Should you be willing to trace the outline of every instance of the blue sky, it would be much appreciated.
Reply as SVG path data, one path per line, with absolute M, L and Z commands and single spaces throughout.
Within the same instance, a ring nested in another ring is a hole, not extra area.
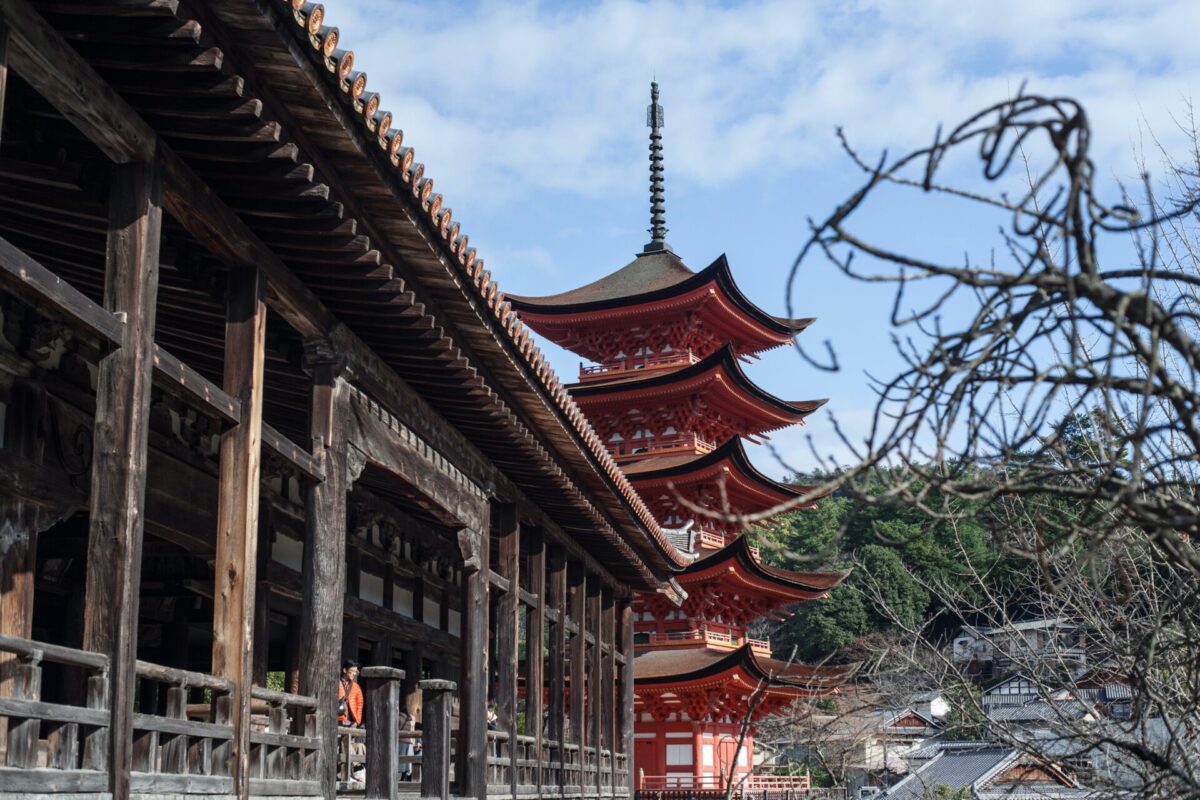
M 1092 155 L 1108 183 L 1137 177 L 1136 152 L 1152 147 L 1149 131 L 1173 149 L 1182 143 L 1174 122 L 1200 85 L 1200 4 L 1193 2 L 995 2 L 868 0 L 833 2 L 689 2 L 610 0 L 589 3 L 397 2 L 393 0 L 327 0 L 326 14 L 382 99 L 488 267 L 509 294 L 545 294 L 573 288 L 626 264 L 645 242 L 648 223 L 646 107 L 651 76 L 660 82 L 665 115 L 668 241 L 694 270 L 726 252 L 744 292 L 770 312 L 783 313 L 785 272 L 806 234 L 806 218 L 825 216 L 859 179 L 833 136 L 837 125 L 867 154 L 928 144 L 938 123 L 954 124 L 971 111 L 1011 95 L 1024 81 L 1030 92 L 1071 95 L 1085 103 L 1095 130 Z M 847 460 L 828 419 L 831 412 L 852 436 L 862 437 L 874 403 L 866 373 L 887 376 L 897 365 L 889 340 L 890 291 L 851 282 L 817 260 L 806 265 L 795 301 L 797 314 L 819 318 L 803 337 L 816 350 L 826 338 L 835 346 L 842 369 L 819 373 L 785 349 L 770 354 L 748 371 L 765 388 L 789 399 L 828 397 L 831 403 L 803 428 L 773 438 L 788 463 L 803 469 L 814 464 L 806 437 L 822 452 Z M 926 253 L 985 257 L 998 242 L 994 224 L 948 203 L 917 209 L 909 202 L 884 196 L 859 223 L 868 234 Z M 560 377 L 574 379 L 579 358 L 547 346 Z M 773 475 L 785 470 L 762 451 L 754 459 Z

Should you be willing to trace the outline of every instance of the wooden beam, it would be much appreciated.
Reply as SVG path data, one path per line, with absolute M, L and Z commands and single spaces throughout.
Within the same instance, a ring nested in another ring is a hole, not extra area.
M 296 468 L 302 475 L 312 481 L 320 482 L 325 479 L 324 472 L 315 458 L 265 422 L 262 423 L 262 445 L 264 449 Z
M 160 175 L 155 162 L 119 164 L 113 170 L 109 202 L 110 214 L 103 307 L 111 313 L 126 315 L 124 345 L 100 361 L 97 380 L 93 467 L 85 597 L 84 648 L 110 655 L 109 691 L 111 715 L 108 744 L 109 762 L 109 790 L 115 800 L 125 800 L 129 793 L 139 590 L 145 495 L 149 413 L 161 225 Z
M 288 268 L 192 170 L 155 132 L 38 13 L 26 0 L 0 0 L 0 18 L 10 25 L 10 64 L 24 79 L 116 163 L 159 159 L 163 178 L 163 201 L 167 210 L 199 242 L 229 266 L 242 269 L 261 268 L 268 278 L 268 303 L 303 336 L 325 336 L 335 325 L 334 317 Z
M 462 663 L 461 675 L 459 760 L 456 773 L 459 784 L 457 795 L 482 800 L 487 798 L 487 718 L 489 615 L 489 585 L 488 581 L 490 553 L 488 538 L 490 522 L 479 531 L 464 530 L 458 533 L 464 556 Z
M 260 270 L 232 271 L 229 276 L 225 333 L 224 391 L 239 401 L 242 421 L 221 438 L 214 579 L 212 673 L 234 682 L 231 753 L 235 794 L 244 800 L 249 796 L 250 705 L 253 665 L 255 586 L 257 581 L 261 441 L 267 308 L 264 301 L 265 282 Z
M 509 762 L 509 781 L 512 797 L 516 794 L 518 765 L 517 728 L 518 665 L 519 601 L 520 549 L 521 530 L 516 506 L 509 504 L 497 504 L 495 531 L 498 542 L 499 563 L 496 568 L 509 583 L 509 588 L 498 599 L 496 605 L 497 618 L 494 625 L 496 646 L 497 678 L 496 711 L 499 729 L 508 733 L 509 738 L 503 747 Z
M 315 697 L 318 704 L 317 725 L 321 742 L 320 777 L 323 796 L 335 797 L 337 757 L 336 710 L 344 604 L 348 474 L 346 443 L 343 425 L 349 388 L 342 375 L 342 364 L 331 354 L 309 348 L 309 362 L 313 375 L 310 428 L 314 444 L 314 455 L 326 477 L 325 481 L 307 486 L 306 534 L 302 578 L 303 593 L 300 628 L 302 646 L 301 685 L 303 693 Z
M 156 344 L 154 348 L 154 375 L 157 383 L 172 394 L 176 394 L 193 403 L 200 410 L 210 413 L 226 424 L 235 425 L 241 421 L 242 413 L 242 405 L 239 399 L 220 388 L 173 355 L 164 350 Z
M 150 161 L 155 158 L 157 137 L 153 129 L 137 116 L 114 90 L 98 78 L 91 68 L 38 13 L 26 0 L 0 0 L 0 16 L 10 27 L 11 63 L 24 79 L 55 106 L 59 112 L 83 132 L 114 162 L 121 163 Z
M 11 243 L 0 237 L 0 287 L 35 305 L 48 306 L 65 318 L 68 323 L 99 340 L 102 346 L 119 346 L 124 339 L 124 325 L 117 317 L 97 304 Z

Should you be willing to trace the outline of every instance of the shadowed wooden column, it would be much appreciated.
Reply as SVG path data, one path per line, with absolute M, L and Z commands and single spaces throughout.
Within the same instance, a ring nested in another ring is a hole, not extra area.
M 527 669 L 526 678 L 525 733 L 535 738 L 533 759 L 539 764 L 534 771 L 534 783 L 537 787 L 537 795 L 541 797 L 546 756 L 543 749 L 544 709 L 544 636 L 546 615 L 545 576 L 545 545 L 540 531 L 531 529 L 529 539 L 529 574 L 527 582 L 531 593 L 535 596 L 535 601 L 527 616 L 526 651 Z
M 518 617 L 520 606 L 520 545 L 521 531 L 516 507 L 509 504 L 497 505 L 496 529 L 499 559 L 496 571 L 508 581 L 508 588 L 497 601 L 497 618 L 495 622 L 497 671 L 496 710 L 500 730 L 507 732 L 509 738 L 504 750 L 509 763 L 509 783 L 512 794 L 516 794 L 518 763 L 517 730 L 516 723 L 518 683 Z
M 335 796 L 337 757 L 336 726 L 337 683 L 339 676 L 346 570 L 347 493 L 349 484 L 347 446 L 343 416 L 346 412 L 347 388 L 343 375 L 345 364 L 325 341 L 306 342 L 306 360 L 313 378 L 310 415 L 313 452 L 325 475 L 324 482 L 309 484 L 306 502 L 306 538 L 302 564 L 304 589 L 300 620 L 301 664 L 301 692 L 316 697 L 318 731 L 322 742 L 320 770 L 322 793 L 327 798 Z
M 592 784 L 598 797 L 602 794 L 601 783 L 600 751 L 602 747 L 602 696 L 604 689 L 602 675 L 601 585 L 598 580 L 588 584 L 587 601 L 587 626 L 592 638 L 588 668 L 588 745 L 594 749 L 594 764 L 595 770 L 592 776 Z
M 241 422 L 225 433 L 221 439 L 218 496 L 218 520 L 215 550 L 212 670 L 215 675 L 233 680 L 232 715 L 234 735 L 230 746 L 235 795 L 243 799 L 249 796 L 249 752 L 250 690 L 253 668 L 256 567 L 259 560 L 258 542 L 260 471 L 265 345 L 267 316 L 265 280 L 260 270 L 254 268 L 229 271 L 225 330 L 224 391 L 241 401 Z
M 584 712 L 585 704 L 585 671 L 584 666 L 586 646 L 584 634 L 586 628 L 585 612 L 586 574 L 581 564 L 571 563 L 568 569 L 568 600 L 570 621 L 574 630 L 570 643 L 570 656 L 569 739 L 577 747 L 576 784 L 578 793 L 583 794 L 585 728 Z
M 618 683 L 619 688 L 618 731 L 617 746 L 626 757 L 626 767 L 628 774 L 625 788 L 629 791 L 629 797 L 634 797 L 634 770 L 633 759 L 635 716 L 634 707 L 635 694 L 634 689 L 634 619 L 631 599 L 625 598 L 619 602 L 618 616 L 620 653 L 624 656 L 624 663 L 620 668 Z
M 459 546 L 464 560 L 463 591 L 463 621 L 459 745 L 456 777 L 460 796 L 485 800 L 487 791 L 487 720 L 490 557 L 488 535 L 490 523 L 486 517 L 480 524 L 480 531 L 465 529 L 458 532 Z
M 564 699 L 566 685 L 565 676 L 567 652 L 566 641 L 567 608 L 566 601 L 566 565 L 564 553 L 560 546 L 550 546 L 547 553 L 548 567 L 547 602 L 555 614 L 549 644 L 549 699 L 548 718 L 550 739 L 558 744 L 551 754 L 551 760 L 559 763 L 558 780 L 560 791 L 566 784 L 565 773 L 562 767 L 566 732 Z
M 115 164 L 110 188 L 104 308 L 125 317 L 125 342 L 100 362 L 98 370 L 85 600 L 84 648 L 110 655 L 109 690 L 111 721 L 109 732 L 109 788 L 115 800 L 124 800 L 129 792 L 137 630 L 150 400 L 161 223 L 160 178 L 157 162 Z

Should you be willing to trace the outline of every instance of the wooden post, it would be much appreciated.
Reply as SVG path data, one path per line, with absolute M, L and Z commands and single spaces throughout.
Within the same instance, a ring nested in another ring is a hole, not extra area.
M 579 748 L 577 752 L 577 790 L 581 796 L 583 792 L 585 729 L 584 717 L 585 701 L 585 663 L 586 644 L 584 634 L 586 628 L 585 611 L 586 575 L 581 564 L 571 563 L 569 570 L 569 602 L 570 618 L 574 626 L 574 634 L 570 644 L 570 687 L 569 710 L 570 723 L 569 740 Z
M 552 625 L 549 646 L 549 703 L 548 718 L 550 739 L 558 744 L 551 754 L 551 760 L 560 764 L 557 776 L 560 791 L 566 786 L 563 764 L 565 753 L 564 747 L 566 732 L 564 723 L 566 710 L 564 702 L 566 683 L 566 627 L 567 619 L 566 586 L 567 579 L 565 557 L 561 546 L 552 546 L 548 552 L 549 572 L 547 584 L 547 603 L 556 611 L 556 620 Z
M 589 730 L 588 743 L 594 750 L 595 758 L 595 769 L 593 777 L 593 784 L 597 796 L 602 795 L 601 786 L 600 752 L 602 745 L 601 735 L 602 727 L 602 705 L 601 698 L 604 691 L 601 666 L 602 656 L 601 643 L 602 639 L 601 622 L 601 587 L 598 580 L 594 585 L 589 581 L 587 600 L 587 613 L 588 627 L 593 639 L 588 679 L 589 690 L 588 695 Z
M 602 671 L 600 699 L 602 723 L 600 741 L 603 748 L 609 751 L 608 773 L 606 777 L 609 795 L 613 795 L 615 788 L 616 749 L 615 744 L 615 697 L 616 691 L 615 666 L 615 607 L 611 590 L 607 588 L 603 591 L 601 612 L 602 656 Z
M 404 669 L 406 677 L 402 687 L 403 700 L 406 711 L 410 717 L 416 718 L 420 710 L 422 701 L 418 683 L 423 679 L 422 655 L 423 649 L 419 643 L 413 642 L 403 654 Z
M 507 732 L 509 737 L 505 750 L 509 765 L 509 784 L 514 797 L 518 779 L 517 712 L 518 674 L 518 618 L 520 607 L 519 581 L 520 577 L 520 526 L 516 507 L 508 504 L 497 505 L 496 531 L 498 542 L 499 563 L 496 570 L 509 582 L 508 590 L 498 598 L 495 627 L 497 654 L 497 682 L 496 711 L 500 730 Z
M 625 756 L 628 773 L 627 786 L 630 798 L 634 798 L 633 776 L 634 728 L 635 724 L 634 703 L 634 623 L 631 599 L 626 598 L 620 602 L 618 616 L 620 631 L 619 635 L 620 651 L 625 656 L 625 662 L 621 667 L 619 677 L 618 745 Z
M 269 585 L 263 582 L 256 589 L 254 600 L 253 635 L 253 654 L 252 685 L 266 687 L 269 668 L 269 652 L 271 593 Z M 254 572 L 259 583 L 265 578 L 269 564 L 272 541 L 271 505 L 260 500 L 256 567 Z
M 233 738 L 231 742 L 231 764 L 235 794 L 243 800 L 249 796 L 250 708 L 253 663 L 256 568 L 259 558 L 258 542 L 260 470 L 266 322 L 265 279 L 258 269 L 230 270 L 227 293 L 223 390 L 241 400 L 241 423 L 227 431 L 221 439 L 214 577 L 212 667 L 213 674 L 234 681 L 232 698 Z
M 343 365 L 323 342 L 309 342 L 306 347 L 306 355 L 313 377 L 310 428 L 313 439 L 314 456 L 321 465 L 326 480 L 309 485 L 306 500 L 306 539 L 303 558 L 303 594 L 300 625 L 302 692 L 317 699 L 317 728 L 322 744 L 319 768 L 323 796 L 335 797 L 337 760 L 336 711 L 344 602 L 347 511 L 346 499 L 349 483 L 347 448 L 342 417 L 347 395 L 342 373 Z
M 418 686 L 423 695 L 422 718 L 421 798 L 436 798 L 444 800 L 449 799 L 450 728 L 452 695 L 457 689 L 457 683 L 446 680 L 431 679 L 419 681 Z
M 364 722 L 366 729 L 366 776 L 365 797 L 369 800 L 397 800 L 399 771 L 399 734 L 400 682 L 405 676 L 405 671 L 385 666 L 371 666 L 361 669 L 360 681 L 364 694 Z
M 460 786 L 458 792 L 460 796 L 486 800 L 487 784 L 487 718 L 489 615 L 489 561 L 488 522 L 484 519 L 481 531 L 461 530 L 458 535 L 464 561 L 463 598 L 464 627 L 462 639 L 460 713 L 460 736 L 457 773 Z
M 526 734 L 534 737 L 534 759 L 537 763 L 534 772 L 534 783 L 537 788 L 537 795 L 541 797 L 546 754 L 543 749 L 544 683 L 544 635 L 546 614 L 545 579 L 545 546 L 540 532 L 533 531 L 531 547 L 529 586 L 531 591 L 536 597 L 535 603 L 527 618 L 526 668 L 526 702 L 525 706 Z
M 110 655 L 109 789 L 114 800 L 124 800 L 129 793 L 137 631 L 149 418 L 161 222 L 159 169 L 156 161 L 114 165 L 110 190 L 104 305 L 107 310 L 125 316 L 124 344 L 100 361 L 97 380 L 90 518 L 85 596 L 84 648 Z

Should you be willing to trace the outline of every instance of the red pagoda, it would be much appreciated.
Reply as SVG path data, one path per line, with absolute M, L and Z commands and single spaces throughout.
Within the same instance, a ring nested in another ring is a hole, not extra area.
M 646 121 L 651 130 L 651 241 L 629 265 L 584 287 L 548 297 L 509 297 L 524 322 L 547 338 L 596 364 L 583 367 L 570 392 L 675 544 L 695 559 L 676 579 L 688 594 L 681 608 L 660 595 L 641 595 L 635 605 L 635 764 L 641 789 L 684 787 L 722 791 L 729 780 L 767 787 L 780 781 L 752 774 L 753 736 L 748 736 L 735 760 L 743 719 L 776 713 L 800 697 L 832 692 L 845 677 L 841 669 L 790 664 L 771 659 L 770 642 L 748 637 L 749 625 L 764 617 L 779 620 L 790 604 L 822 598 L 845 577 L 842 573 L 798 573 L 763 565 L 739 524 L 692 512 L 698 507 L 730 517 L 760 512 L 801 496 L 806 487 L 775 481 L 751 465 L 742 440 L 760 441 L 770 432 L 801 423 L 825 400 L 790 401 L 773 396 L 751 382 L 741 367 L 763 351 L 786 344 L 814 320 L 773 317 L 752 303 L 738 290 L 724 255 L 699 272 L 690 270 L 666 242 L 661 128 L 664 120 L 655 83 Z M 766 691 L 751 711 L 751 696 L 761 687 Z

